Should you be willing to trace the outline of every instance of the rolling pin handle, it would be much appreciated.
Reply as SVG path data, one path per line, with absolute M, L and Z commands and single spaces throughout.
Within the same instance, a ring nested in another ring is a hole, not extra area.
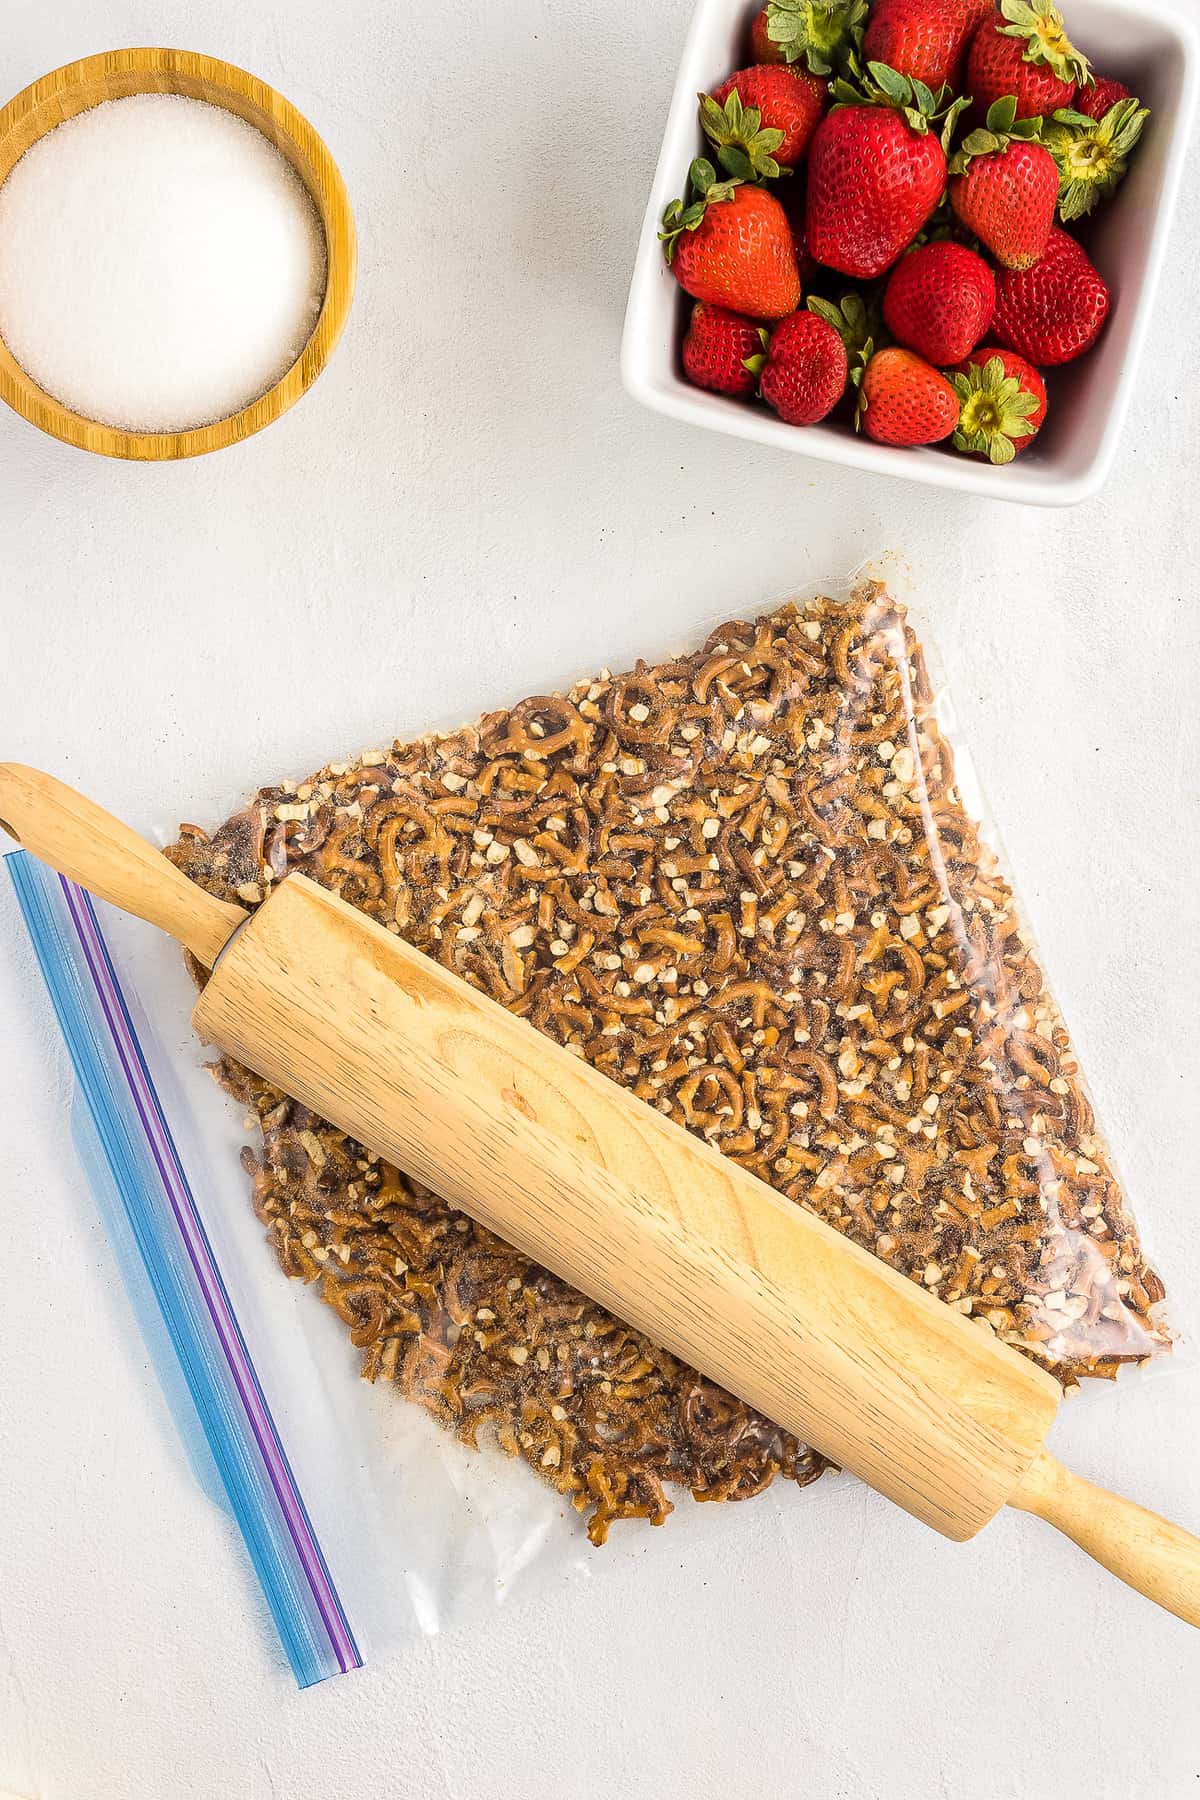
M 1200 1627 L 1200 1540 L 1181 1527 L 1074 1474 L 1043 1449 L 1026 1474 L 1008 1504 L 1033 1514 L 1057 1529 L 1124 1583 L 1194 1627 Z
M 102 899 L 140 917 L 176 938 L 206 967 L 211 967 L 228 940 L 247 915 L 241 907 L 213 898 L 189 880 L 145 840 L 96 805 L 52 777 L 19 764 L 0 764 L 0 828 L 37 858 Z

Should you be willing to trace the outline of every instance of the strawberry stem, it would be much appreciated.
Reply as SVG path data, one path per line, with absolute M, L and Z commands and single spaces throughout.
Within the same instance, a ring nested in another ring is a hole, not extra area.
M 1025 41 L 1023 61 L 1048 67 L 1057 78 L 1072 85 L 1095 85 L 1087 57 L 1078 51 L 1067 36 L 1062 15 L 1053 4 L 1030 5 L 1027 0 L 1001 0 L 1000 11 L 1006 23 L 998 27 L 1002 34 Z
M 839 107 L 870 105 L 888 107 L 900 112 L 914 131 L 923 136 L 940 119 L 943 123 L 941 137 L 943 148 L 947 150 L 958 118 L 969 102 L 969 97 L 953 98 L 950 88 L 944 85 L 936 94 L 921 80 L 904 75 L 882 62 L 868 62 L 865 73 L 856 60 L 852 60 L 846 75 L 831 83 L 830 94 L 836 111 Z
M 744 107 L 739 92 L 734 88 L 723 106 L 710 95 L 700 94 L 700 123 L 705 134 L 713 145 L 722 168 L 730 175 L 742 181 L 776 178 L 791 170 L 783 170 L 773 154 L 784 141 L 785 132 L 775 127 L 763 128 L 760 108 Z
M 989 109 L 985 127 L 970 132 L 959 147 L 949 165 L 950 174 L 962 174 L 973 159 L 999 151 L 1016 142 L 1041 142 L 1043 137 L 1043 122 L 1040 116 L 1020 119 L 1015 118 L 1017 98 L 1010 95 L 995 101 Z
M 1044 131 L 1044 142 L 1058 166 L 1060 181 L 1058 209 L 1064 224 L 1085 216 L 1100 202 L 1113 194 L 1127 171 L 1128 159 L 1139 140 L 1149 112 L 1133 97 L 1116 102 L 1099 121 L 1070 109 L 1056 111 Z
M 689 178 L 694 198 L 689 202 L 679 199 L 671 200 L 664 212 L 661 229 L 658 234 L 668 265 L 672 262 L 678 240 L 684 232 L 696 230 L 703 220 L 708 206 L 728 200 L 742 183 L 737 177 L 719 182 L 714 167 L 707 159 L 698 158 L 690 165 Z
M 810 72 L 819 76 L 828 76 L 860 46 L 867 16 L 866 0 L 768 0 L 768 35 L 772 42 L 780 46 L 788 63 L 805 61 Z
M 964 453 L 986 455 L 991 463 L 998 466 L 1011 462 L 1016 454 L 1014 444 L 1035 434 L 1035 428 L 1029 424 L 1029 416 L 1039 409 L 1039 398 L 1023 389 L 1017 377 L 1006 375 L 1003 360 L 996 355 L 982 365 L 972 363 L 966 371 L 953 373 L 948 377 L 960 401 L 959 425 L 953 436 L 954 447 Z

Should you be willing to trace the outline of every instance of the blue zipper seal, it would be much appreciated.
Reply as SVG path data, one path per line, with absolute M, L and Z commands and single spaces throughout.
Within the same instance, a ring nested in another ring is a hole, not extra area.
M 300 1687 L 361 1667 L 362 1659 L 242 1334 L 89 895 L 21 851 L 4 858 L 99 1144 L 209 1450 Z

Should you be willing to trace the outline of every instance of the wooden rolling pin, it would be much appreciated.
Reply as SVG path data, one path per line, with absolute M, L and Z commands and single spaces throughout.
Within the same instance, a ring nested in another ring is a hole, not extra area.
M 1061 1399 L 1058 1384 L 1044 1371 L 382 928 L 300 874 L 289 875 L 253 915 L 205 894 L 134 833 L 51 777 L 16 765 L 0 765 L 0 826 L 55 870 L 172 934 L 213 971 L 193 1014 L 198 1035 L 315 1110 L 947 1537 L 967 1540 L 1007 1504 L 1047 1520 L 1122 1580 L 1192 1625 L 1200 1625 L 1200 1541 L 1176 1526 L 1069 1473 L 1042 1446 Z

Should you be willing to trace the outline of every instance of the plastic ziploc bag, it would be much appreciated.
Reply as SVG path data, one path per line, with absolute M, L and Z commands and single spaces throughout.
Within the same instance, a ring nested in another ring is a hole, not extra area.
M 210 891 L 253 907 L 291 867 L 327 885 L 937 1294 L 1071 1382 L 1147 1359 L 1169 1343 L 1157 1306 L 1161 1294 L 1093 1119 L 1071 1045 L 950 754 L 944 710 L 899 607 L 870 583 L 845 600 L 817 598 L 714 631 L 695 654 L 527 701 L 458 731 L 331 764 L 303 784 L 269 787 L 215 832 L 185 826 L 171 858 Z M 187 985 L 171 944 L 139 936 L 139 987 L 175 1020 L 179 1099 L 218 1174 L 205 1220 L 328 1561 L 361 1641 L 438 1623 L 506 1594 L 528 1570 L 578 1571 L 592 1562 L 578 1519 L 599 1544 L 616 1520 L 668 1517 L 672 1487 L 708 1500 L 745 1499 L 820 1475 L 822 1459 L 318 1118 L 227 1061 L 217 1071 L 258 1142 L 233 1161 L 239 1130 L 186 1040 Z M 300 1280 L 279 1282 L 256 1241 L 264 1228 L 282 1270 Z
M 1168 1342 L 1155 1308 L 1162 1295 L 1098 1132 L 1071 1045 L 1004 880 L 963 799 L 922 654 L 898 607 L 877 584 L 846 600 L 813 599 L 751 623 L 720 626 L 696 654 L 523 702 L 458 731 L 331 764 L 300 785 L 270 787 L 213 834 L 187 826 L 170 855 L 205 888 L 253 907 L 289 869 L 302 869 L 955 1306 L 1071 1383 L 1147 1358 Z M 341 1135 L 226 1061 L 221 1079 L 258 1117 L 265 1151 L 248 1157 L 256 1204 L 284 1270 L 312 1284 L 343 1321 L 370 1377 L 396 1386 L 470 1441 L 482 1425 L 590 1515 L 597 1541 L 616 1517 L 667 1514 L 666 1482 L 682 1482 L 705 1498 L 745 1497 L 781 1470 L 808 1479 L 820 1464 L 807 1452 Z
M 562 1499 L 502 1457 L 472 1451 L 437 1428 L 426 1414 L 356 1380 L 339 1321 L 275 1272 L 247 1194 L 240 1153 L 248 1123 L 215 1086 L 188 1027 L 195 990 L 170 939 L 90 897 L 21 851 L 0 858 L 9 876 L 70 1056 L 75 1082 L 71 1103 L 72 1137 L 141 1333 L 200 1485 L 236 1521 L 290 1666 L 301 1687 L 350 1669 L 397 1646 L 480 1615 L 532 1582 L 587 1579 L 586 1542 L 564 1527 Z M 180 1596 L 197 1572 L 180 1567 Z

